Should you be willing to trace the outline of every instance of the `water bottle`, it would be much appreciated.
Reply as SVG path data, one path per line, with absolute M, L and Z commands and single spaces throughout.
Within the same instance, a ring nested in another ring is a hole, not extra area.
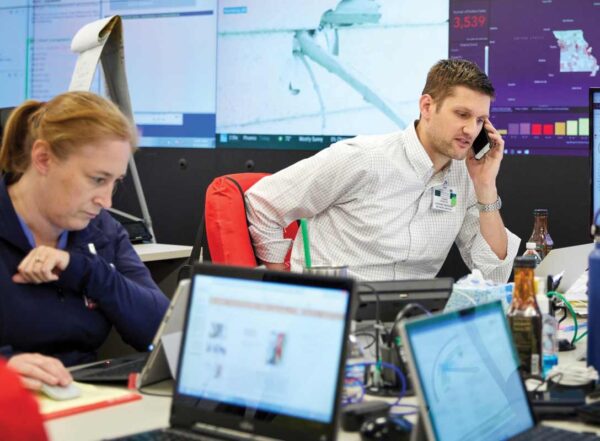
M 592 366 L 598 371 L 600 371 L 600 229 L 593 225 L 592 230 L 594 237 L 594 248 L 590 254 L 589 259 L 588 288 L 588 326 L 587 349 L 587 362 L 588 366 Z
M 537 244 L 534 242 L 527 242 L 526 245 L 526 250 L 523 256 L 532 256 L 536 263 L 536 268 L 541 262 L 541 258 L 540 254 L 536 251 Z

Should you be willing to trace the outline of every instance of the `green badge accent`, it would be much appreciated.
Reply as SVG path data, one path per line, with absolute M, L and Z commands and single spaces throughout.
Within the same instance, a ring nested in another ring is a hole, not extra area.
M 451 201 L 451 205 L 452 207 L 456 206 L 457 202 L 457 195 L 455 193 L 451 193 L 450 196 Z

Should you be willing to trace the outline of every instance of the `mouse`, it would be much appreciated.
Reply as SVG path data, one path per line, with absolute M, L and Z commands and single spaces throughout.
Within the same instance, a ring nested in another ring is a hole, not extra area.
M 81 395 L 81 391 L 79 387 L 72 383 L 66 386 L 54 385 L 50 385 L 43 382 L 40 392 L 46 396 L 51 399 L 60 401 L 72 399 L 79 397 Z
M 373 440 L 382 441 L 409 441 L 413 425 L 413 424 L 401 416 L 382 416 L 367 420 L 363 424 L 360 429 L 361 441 L 367 441 Z

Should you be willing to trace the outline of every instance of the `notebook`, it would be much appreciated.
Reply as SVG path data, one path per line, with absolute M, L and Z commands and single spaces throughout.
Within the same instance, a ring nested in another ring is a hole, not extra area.
M 554 249 L 545 257 L 535 270 L 535 275 L 545 279 L 548 275 L 556 276 L 560 273 L 564 272 L 558 290 L 559 291 L 565 293 L 573 284 L 588 268 L 588 259 L 590 254 L 594 247 L 593 243 Z
M 188 297 L 190 282 L 188 278 L 180 281 L 153 340 L 151 353 L 138 353 L 99 362 L 84 368 L 75 370 L 71 372 L 75 381 L 86 382 L 127 382 L 130 373 L 142 373 L 138 376 L 137 383 L 138 388 L 173 377 L 169 368 L 163 339 L 172 336 L 176 338 L 182 331 Z M 174 344 L 173 354 L 168 355 L 177 359 L 179 346 Z
M 176 435 L 191 439 L 200 434 L 207 439 L 246 439 L 250 436 L 285 440 L 322 441 L 335 440 L 336 436 L 345 360 L 345 349 L 351 315 L 351 304 L 354 282 L 349 279 L 213 265 L 198 265 L 194 267 L 170 419 L 170 428 L 119 439 L 164 439 Z
M 453 312 L 404 322 L 401 326 L 402 339 L 406 346 L 410 373 L 415 384 L 420 411 L 420 419 L 429 441 L 493 441 L 523 439 L 533 440 L 538 439 L 600 440 L 598 437 L 537 425 L 525 387 L 518 372 L 518 359 L 513 344 L 512 337 L 500 301 Z

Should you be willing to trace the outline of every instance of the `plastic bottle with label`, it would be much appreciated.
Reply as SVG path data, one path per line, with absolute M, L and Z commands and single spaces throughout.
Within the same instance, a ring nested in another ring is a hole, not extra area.
M 520 369 L 523 374 L 542 376 L 542 315 L 536 300 L 534 286 L 534 274 L 535 260 L 529 256 L 515 258 L 514 265 L 514 290 L 512 300 L 507 315 L 520 363 Z
M 534 258 L 536 262 L 536 267 L 538 266 L 541 261 L 541 257 L 539 253 L 536 251 L 537 245 L 535 242 L 527 242 L 526 245 L 526 250 L 523 255 L 524 256 L 530 256 Z

